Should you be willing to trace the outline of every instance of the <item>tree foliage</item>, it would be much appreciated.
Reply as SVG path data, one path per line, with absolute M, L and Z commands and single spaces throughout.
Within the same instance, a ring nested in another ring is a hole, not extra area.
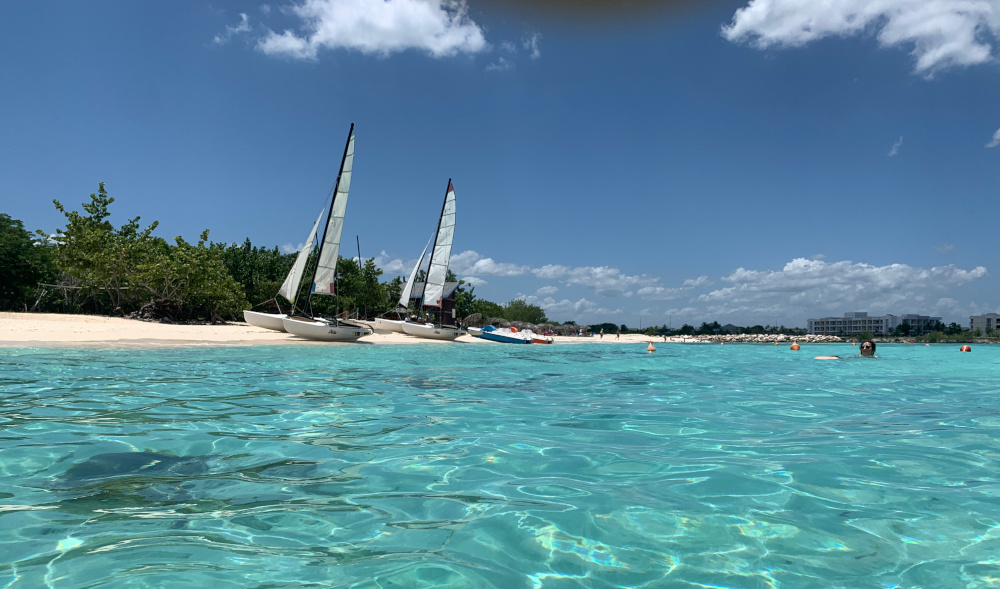
M 270 249 L 254 247 L 248 237 L 242 245 L 232 244 L 225 249 L 222 258 L 227 271 L 240 285 L 245 297 L 251 306 L 255 307 L 274 298 L 294 262 L 295 254 L 283 254 L 275 247 Z
M 58 229 L 56 235 L 56 264 L 60 269 L 79 281 L 82 297 L 101 311 L 124 314 L 141 306 L 143 291 L 134 281 L 138 275 L 148 273 L 156 266 L 158 256 L 163 250 L 162 241 L 150 236 L 159 223 L 153 222 L 148 228 L 140 229 L 138 217 L 130 220 L 117 230 L 109 220 L 109 207 L 115 200 L 107 194 L 102 181 L 97 194 L 90 194 L 91 201 L 82 205 L 86 214 L 66 210 L 58 200 L 53 201 L 57 210 L 67 218 L 66 229 Z
M 175 247 L 152 235 L 156 222 L 143 229 L 137 216 L 117 229 L 109 220 L 109 207 L 115 200 L 108 195 L 102 182 L 90 202 L 82 204 L 85 214 L 67 210 L 57 199 L 53 204 L 68 220 L 65 229 L 58 230 L 55 238 L 56 266 L 77 281 L 85 303 L 97 311 L 126 315 L 134 312 L 149 317 L 178 320 L 232 318 L 248 305 L 243 290 L 228 272 L 224 260 L 225 246 L 207 243 L 208 231 L 203 232 L 197 245 L 191 245 L 178 236 Z
M 39 294 L 39 283 L 54 280 L 57 273 L 54 263 L 52 249 L 41 242 L 36 242 L 20 220 L 16 220 L 5 214 L 0 214 L 0 310 L 26 310 L 32 307 Z
M 516 321 L 536 324 L 549 322 L 540 306 L 532 305 L 521 299 L 515 299 L 508 302 L 503 308 L 502 316 L 509 321 Z

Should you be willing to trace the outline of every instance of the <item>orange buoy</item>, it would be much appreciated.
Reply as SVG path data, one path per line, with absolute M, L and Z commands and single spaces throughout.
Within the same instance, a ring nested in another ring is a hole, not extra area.
M 651 341 L 648 343 L 647 350 L 649 352 L 655 352 L 656 349 L 652 342 Z
M 968 345 L 962 345 L 960 349 L 960 351 L 965 352 L 971 352 L 971 347 Z
M 511 333 L 516 333 L 519 331 L 517 327 L 512 326 L 508 329 L 510 329 Z
M 800 350 L 800 346 L 797 342 L 793 342 L 791 346 L 790 345 L 790 350 L 795 351 L 796 351 Z
M 929 347 L 931 346 L 927 343 L 925 343 L 924 345 L 925 347 Z

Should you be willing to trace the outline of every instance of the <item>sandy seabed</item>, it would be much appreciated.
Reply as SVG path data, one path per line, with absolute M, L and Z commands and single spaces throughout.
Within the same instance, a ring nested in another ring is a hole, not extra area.
M 393 333 L 377 333 L 363 337 L 356 343 L 334 343 L 311 340 L 238 322 L 212 325 L 208 324 L 170 324 L 104 316 L 0 312 L 0 347 L 87 348 L 158 348 L 214 346 L 290 345 L 429 344 L 445 345 L 453 342 L 429 340 Z M 603 336 L 580 337 L 554 336 L 555 344 L 599 343 L 608 344 L 635 344 L 653 341 L 662 343 L 662 339 L 636 334 L 623 334 L 618 338 L 612 334 Z M 458 343 L 486 344 L 493 343 L 466 335 L 456 339 Z

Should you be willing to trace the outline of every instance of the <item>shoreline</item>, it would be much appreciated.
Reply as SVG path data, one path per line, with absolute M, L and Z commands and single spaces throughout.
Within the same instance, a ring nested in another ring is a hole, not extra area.
M 83 348 L 116 349 L 225 347 L 241 347 L 259 345 L 347 345 L 300 338 L 289 334 L 256 327 L 240 322 L 216 324 L 173 324 L 114 317 L 88 315 L 0 312 L 0 348 Z M 622 334 L 620 338 L 606 334 L 603 338 L 599 336 L 553 336 L 555 344 L 571 345 L 589 343 L 609 344 L 720 343 L 843 343 L 841 339 L 827 336 L 743 335 L 705 336 L 650 336 L 639 334 Z M 408 345 L 421 344 L 438 345 L 452 343 L 412 337 L 401 333 L 376 333 L 357 340 L 359 345 Z M 456 343 L 481 344 L 496 343 L 466 335 L 456 339 Z

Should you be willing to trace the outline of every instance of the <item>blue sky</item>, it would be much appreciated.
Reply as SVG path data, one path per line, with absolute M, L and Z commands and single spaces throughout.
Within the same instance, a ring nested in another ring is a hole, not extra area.
M 344 237 L 393 276 L 405 274 L 433 231 L 449 177 L 455 183 L 458 217 L 452 268 L 484 298 L 501 303 L 519 297 L 543 307 L 551 319 L 641 325 L 720 323 L 805 325 L 806 319 L 852 312 L 932 314 L 967 325 L 969 314 L 1000 311 L 997 203 L 1000 180 L 1000 0 L 830 0 L 692 1 L 683 9 L 565 14 L 558 2 L 541 11 L 514 4 L 427 0 L 288 0 L 256 4 L 200 1 L 71 3 L 42 1 L 0 3 L 0 77 L 0 209 L 33 229 L 52 231 L 65 224 L 51 200 L 78 210 L 102 180 L 114 198 L 113 222 L 159 220 L 158 236 L 193 240 L 207 228 L 213 241 L 293 248 L 302 243 L 334 180 L 350 123 L 357 125 L 356 161 Z

